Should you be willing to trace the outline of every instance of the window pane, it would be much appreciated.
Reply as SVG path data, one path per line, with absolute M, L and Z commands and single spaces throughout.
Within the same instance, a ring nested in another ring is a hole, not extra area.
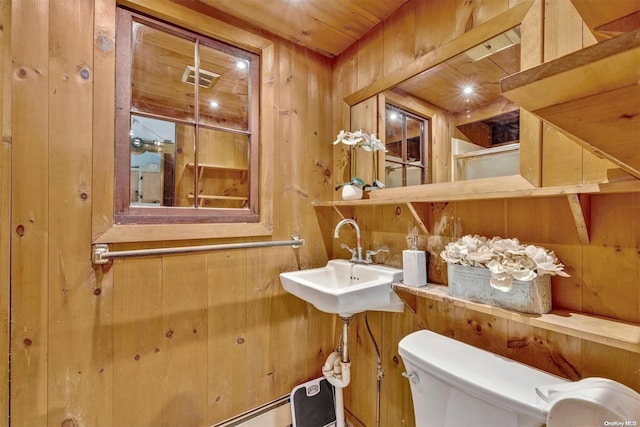
M 426 135 L 427 119 L 418 116 L 388 103 L 385 107 L 386 111 L 385 130 L 385 145 L 388 150 L 385 154 L 385 186 L 389 188 L 423 184 L 428 182 Z
M 250 89 L 259 87 L 259 57 L 253 53 L 123 9 L 118 9 L 116 57 L 116 158 L 114 208 L 114 220 L 121 224 L 258 222 L 259 218 L 258 185 L 259 98 L 257 92 Z M 211 100 L 218 100 L 220 108 L 212 108 Z M 246 66 L 238 67 L 238 61 Z
M 194 80 L 195 46 L 194 42 L 134 21 L 132 25 L 132 90 L 131 107 L 132 111 L 143 112 L 184 120 L 194 121 L 194 103 L 195 89 Z
M 247 60 L 223 51 L 201 44 L 199 49 L 200 61 L 200 72 L 203 83 L 199 89 L 199 123 L 225 128 L 247 131 L 249 127 L 248 119 L 249 115 L 249 85 L 250 65 Z
M 386 162 L 385 167 L 385 187 L 389 188 L 402 187 L 403 185 L 403 166 L 400 164 L 390 162 Z
M 423 151 L 422 142 L 423 128 L 422 121 L 409 116 L 406 118 L 407 132 L 407 160 L 411 162 L 420 162 L 422 159 L 422 153 Z
M 410 166 L 406 168 L 406 186 L 417 185 L 423 184 L 423 178 L 422 180 L 423 170 L 421 167 Z
M 249 137 L 246 135 L 204 128 L 201 128 L 199 133 L 198 148 L 198 196 L 197 205 L 201 208 L 209 207 L 220 208 L 243 208 L 247 206 L 249 191 L 248 173 L 249 157 Z
M 175 206 L 176 136 L 176 126 L 172 122 L 153 119 L 134 115 L 131 121 L 130 144 L 130 206 Z
M 513 144 L 514 148 L 510 150 L 496 153 L 485 150 L 479 150 L 476 152 L 467 153 L 466 156 L 457 158 L 454 155 L 455 163 L 455 173 L 454 180 L 464 180 L 513 175 L 519 174 L 519 150 L 517 144 Z
M 390 105 L 386 105 L 386 113 L 385 132 L 386 136 L 385 141 L 385 146 L 388 151 L 385 155 L 394 157 L 402 161 L 402 145 L 403 135 L 404 119 L 405 115 L 402 111 Z

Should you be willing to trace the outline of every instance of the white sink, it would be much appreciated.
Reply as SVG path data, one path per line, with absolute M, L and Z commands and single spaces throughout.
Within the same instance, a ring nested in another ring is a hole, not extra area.
M 305 270 L 281 273 L 280 278 L 283 286 L 286 291 L 312 304 L 318 309 L 324 312 L 338 314 L 343 317 L 348 317 L 353 314 L 365 311 L 381 311 L 402 312 L 404 308 L 404 303 L 392 289 L 391 284 L 395 282 L 400 282 L 403 278 L 403 270 L 387 266 L 372 264 L 355 264 L 343 259 L 330 260 L 325 267 Z

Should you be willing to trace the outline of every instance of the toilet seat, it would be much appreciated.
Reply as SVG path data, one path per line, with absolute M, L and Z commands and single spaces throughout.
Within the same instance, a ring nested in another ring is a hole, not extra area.
M 542 404 L 548 405 L 547 426 L 552 427 L 562 426 L 615 425 L 627 426 L 640 425 L 640 394 L 628 387 L 609 379 L 593 377 L 574 382 L 555 385 L 537 387 L 536 392 Z

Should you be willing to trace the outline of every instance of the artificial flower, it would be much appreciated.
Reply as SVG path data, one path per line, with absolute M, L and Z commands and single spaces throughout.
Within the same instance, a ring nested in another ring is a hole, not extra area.
M 565 277 L 570 277 L 564 270 L 564 265 L 560 263 L 554 252 L 534 245 L 521 245 L 518 239 L 503 239 L 497 236 L 491 239 L 476 235 L 466 235 L 454 242 L 449 242 L 440 255 L 443 260 L 449 263 L 486 268 L 491 272 L 490 286 L 505 292 L 509 291 L 513 285 L 513 280 L 530 281 L 541 275 L 557 275 Z

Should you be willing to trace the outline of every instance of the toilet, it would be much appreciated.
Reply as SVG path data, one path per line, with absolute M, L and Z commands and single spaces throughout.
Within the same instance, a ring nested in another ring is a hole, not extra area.
M 640 394 L 621 384 L 605 378 L 588 378 L 573 382 L 512 360 L 474 347 L 427 330 L 421 330 L 405 336 L 399 343 L 399 353 L 403 360 L 406 370 L 404 374 L 410 383 L 414 407 L 416 427 L 507 426 L 542 426 L 555 427 L 620 425 L 625 426 L 640 426 Z

